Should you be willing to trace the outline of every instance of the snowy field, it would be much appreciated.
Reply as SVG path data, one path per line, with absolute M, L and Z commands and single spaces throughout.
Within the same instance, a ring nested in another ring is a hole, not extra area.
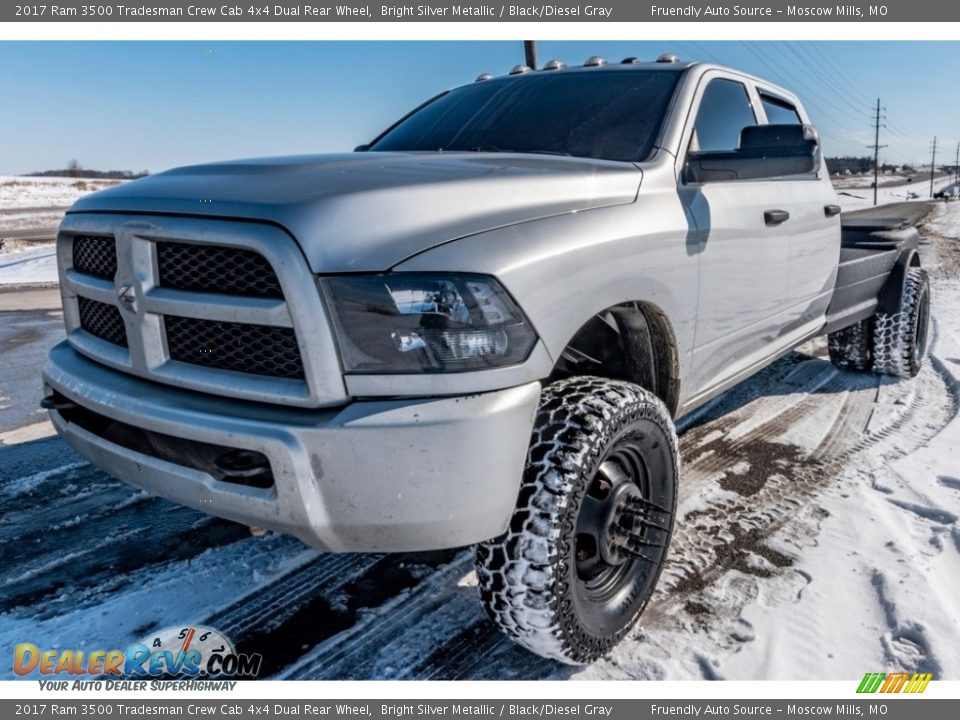
M 164 626 L 190 622 L 216 627 L 231 637 L 241 652 L 261 652 L 270 677 L 325 679 L 713 679 L 858 680 L 867 671 L 933 672 L 937 678 L 960 678 L 960 346 L 960 202 L 937 204 L 921 231 L 927 236 L 920 253 L 932 276 L 934 332 L 924 369 L 914 381 L 837 371 L 827 360 L 824 341 L 811 342 L 681 422 L 682 483 L 677 532 L 659 589 L 639 625 L 610 656 L 586 668 L 570 668 L 532 656 L 503 638 L 485 618 L 478 602 L 470 551 L 407 555 L 322 555 L 282 535 L 251 536 L 247 529 L 146 495 L 96 470 L 59 441 L 40 417 L 17 429 L 3 424 L 6 387 L 0 388 L 0 453 L 0 677 L 10 676 L 10 649 L 25 638 L 46 648 L 120 647 Z M 9 363 L 43 328 L 57 328 L 62 318 L 6 313 L 0 331 Z
M 0 211 L 17 210 L 46 207 L 67 207 L 83 195 L 118 184 L 119 180 L 79 178 L 9 176 L 0 176 Z
M 56 250 L 55 243 L 28 244 L 14 241 L 6 241 L 11 247 L 0 250 L 0 286 L 57 284 Z
M 119 184 L 117 180 L 70 178 L 52 178 L 0 176 L 0 270 L 0 286 L 53 284 L 57 282 L 56 260 L 53 242 L 40 243 L 16 237 L 18 233 L 38 231 L 41 236 L 52 237 L 66 210 L 77 199 L 92 192 Z M 4 233 L 15 235 L 4 239 Z
M 928 181 L 918 181 L 910 184 L 885 187 L 882 182 L 877 192 L 879 205 L 908 201 L 928 201 L 930 197 L 930 185 Z M 846 211 L 873 207 L 873 189 L 868 187 L 846 187 L 834 180 L 834 187 L 837 194 L 839 204 Z M 934 193 L 944 189 L 957 187 L 950 176 L 939 178 L 934 181 Z

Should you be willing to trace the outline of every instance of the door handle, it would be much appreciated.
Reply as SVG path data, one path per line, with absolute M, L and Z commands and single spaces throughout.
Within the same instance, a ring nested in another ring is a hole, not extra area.
M 838 215 L 842 212 L 842 208 L 837 205 L 826 205 L 824 208 L 824 212 L 825 216 L 829 218 Z
M 781 210 L 769 210 L 764 212 L 764 218 L 766 226 L 777 226 L 787 221 L 790 217 L 789 212 Z

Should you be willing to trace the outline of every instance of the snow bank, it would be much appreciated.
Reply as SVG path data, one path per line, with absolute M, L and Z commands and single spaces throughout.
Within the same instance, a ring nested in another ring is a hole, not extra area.
M 0 286 L 56 283 L 58 280 L 55 243 L 45 243 L 37 245 L 23 245 L 9 252 L 0 252 Z
M 84 195 L 118 184 L 120 180 L 73 178 L 0 176 L 0 211 L 5 211 L 23 208 L 46 207 L 67 207 Z
M 929 178 L 925 181 L 919 180 L 912 183 L 890 187 L 880 186 L 878 190 L 878 205 L 909 201 L 930 201 L 930 187 Z M 846 211 L 868 208 L 873 206 L 873 188 L 849 188 L 834 183 L 839 205 Z M 951 177 L 935 179 L 934 186 L 934 192 L 949 187 L 956 187 Z

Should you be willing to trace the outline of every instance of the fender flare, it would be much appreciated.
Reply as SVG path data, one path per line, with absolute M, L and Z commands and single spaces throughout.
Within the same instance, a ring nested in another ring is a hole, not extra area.
M 907 269 L 920 266 L 920 257 L 916 247 L 907 247 L 901 251 L 891 271 L 878 296 L 877 312 L 890 315 L 898 313 L 900 307 L 900 300 L 903 295 Z

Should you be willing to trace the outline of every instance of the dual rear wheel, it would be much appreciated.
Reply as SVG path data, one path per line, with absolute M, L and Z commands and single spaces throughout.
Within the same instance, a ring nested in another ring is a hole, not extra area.
M 829 335 L 828 344 L 830 359 L 837 368 L 876 373 L 906 378 L 918 375 L 928 344 L 930 316 L 930 284 L 926 271 L 919 267 L 911 267 L 907 269 L 899 305 L 895 314 L 879 312 L 873 316 Z

